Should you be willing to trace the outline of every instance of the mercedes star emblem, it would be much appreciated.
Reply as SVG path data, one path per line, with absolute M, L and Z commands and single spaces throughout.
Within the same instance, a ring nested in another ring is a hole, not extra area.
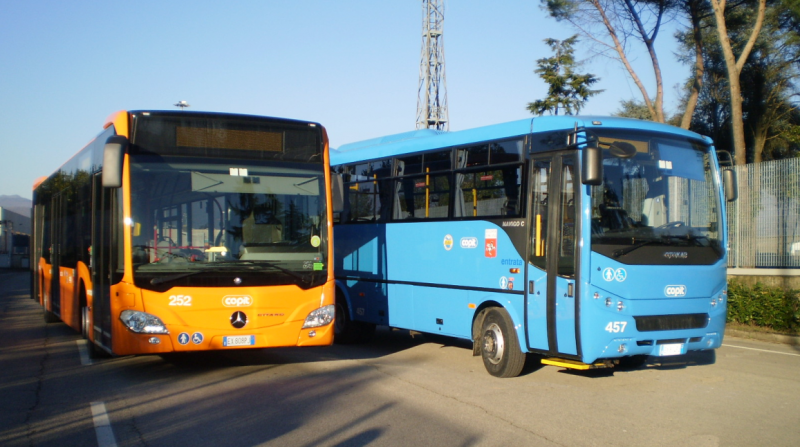
M 247 323 L 247 317 L 245 313 L 240 311 L 236 311 L 230 316 L 230 321 L 233 327 L 239 329 L 244 327 Z

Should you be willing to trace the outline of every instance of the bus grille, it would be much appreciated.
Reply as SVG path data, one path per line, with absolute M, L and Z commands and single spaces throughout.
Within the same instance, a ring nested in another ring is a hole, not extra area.
M 635 317 L 637 330 L 641 332 L 689 329 L 705 328 L 708 323 L 708 314 L 684 314 L 682 315 L 668 315 Z

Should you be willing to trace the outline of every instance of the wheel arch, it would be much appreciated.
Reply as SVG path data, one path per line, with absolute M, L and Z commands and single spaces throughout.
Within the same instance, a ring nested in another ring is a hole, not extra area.
M 525 329 L 524 320 L 514 306 L 510 305 L 504 305 L 494 299 L 486 299 L 478 305 L 473 315 L 472 326 L 473 356 L 481 356 L 479 338 L 481 329 L 487 310 L 491 308 L 503 308 L 510 316 L 520 347 L 523 352 L 528 352 L 527 339 L 525 336 Z
M 353 318 L 352 301 L 346 287 L 344 285 L 341 280 L 335 280 L 335 300 L 344 299 L 349 318 L 352 320 Z

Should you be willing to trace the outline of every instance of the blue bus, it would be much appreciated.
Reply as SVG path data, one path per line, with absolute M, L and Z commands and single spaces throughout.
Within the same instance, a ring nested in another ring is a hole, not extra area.
M 643 361 L 648 356 L 673 356 L 720 347 L 723 339 L 727 300 L 727 237 L 724 203 L 737 198 L 734 172 L 720 169 L 713 144 L 707 137 L 664 124 L 622 118 L 555 116 L 529 119 L 454 132 L 426 129 L 344 145 L 331 153 L 332 179 L 340 197 L 334 233 L 334 266 L 337 288 L 335 338 L 343 343 L 368 339 L 380 325 L 473 340 L 473 355 L 481 355 L 488 373 L 502 378 L 520 375 L 528 353 L 540 355 L 543 363 L 578 369 L 600 368 Z

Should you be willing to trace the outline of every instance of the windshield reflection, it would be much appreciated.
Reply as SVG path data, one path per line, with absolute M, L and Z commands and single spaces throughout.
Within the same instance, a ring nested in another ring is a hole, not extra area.
M 592 250 L 627 264 L 709 264 L 719 260 L 723 253 L 719 231 L 720 211 L 717 179 L 710 148 L 695 141 L 656 137 L 642 138 L 626 134 L 623 139 L 610 133 L 600 135 L 600 147 L 610 146 L 619 141 L 636 148 L 635 154 L 628 158 L 618 158 L 612 154 L 613 150 L 604 150 L 604 183 L 591 188 L 592 212 Z
M 137 285 L 147 288 L 162 288 L 177 285 L 209 284 L 209 278 L 246 274 L 252 275 L 247 284 L 296 284 L 305 288 L 315 285 L 325 278 L 327 241 L 325 218 L 324 179 L 322 166 L 288 163 L 278 166 L 249 161 L 228 160 L 218 163 L 184 157 L 163 158 L 151 155 L 132 156 L 131 172 L 132 206 L 131 218 L 134 274 Z

